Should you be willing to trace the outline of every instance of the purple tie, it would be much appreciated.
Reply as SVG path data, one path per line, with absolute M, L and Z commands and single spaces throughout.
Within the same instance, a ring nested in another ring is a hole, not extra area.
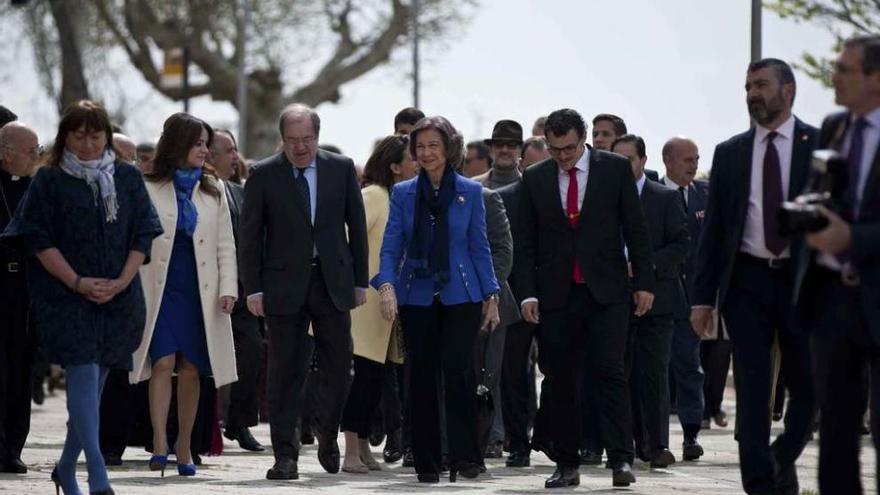
M 772 141 L 779 135 L 774 131 L 769 133 L 766 138 L 766 150 L 763 163 L 763 187 L 762 202 L 764 235 L 766 248 L 777 257 L 783 252 L 787 245 L 787 241 L 780 235 L 777 214 L 783 200 L 781 170 L 778 152 Z
M 862 116 L 854 122 L 849 151 L 847 156 L 848 168 L 848 197 L 851 207 L 851 213 L 853 218 L 858 217 L 858 193 L 857 195 L 864 144 L 864 130 L 868 123 Z

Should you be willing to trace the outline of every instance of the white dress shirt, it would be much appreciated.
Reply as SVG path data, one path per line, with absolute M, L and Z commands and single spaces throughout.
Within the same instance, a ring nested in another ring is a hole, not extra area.
M 763 218 L 763 165 L 766 152 L 768 134 L 773 131 L 756 124 L 752 155 L 752 161 L 748 207 L 740 249 L 744 253 L 760 258 L 769 259 L 777 257 L 767 249 L 765 242 Z M 794 137 L 795 118 L 792 116 L 774 131 L 778 134 L 772 143 L 776 148 L 779 159 L 783 194 L 784 199 L 788 198 L 791 170 L 791 161 Z M 790 258 L 790 248 L 786 247 L 778 258 Z M 773 209 L 780 205 L 772 205 Z
M 681 188 L 684 188 L 684 193 L 683 197 L 684 197 L 685 206 L 689 206 L 689 195 L 690 189 L 693 185 L 683 186 L 676 183 L 672 179 L 666 176 L 662 179 L 666 186 L 677 191 Z
M 578 181 L 578 212 L 583 204 L 589 172 L 588 168 L 589 158 L 589 148 L 585 147 L 584 152 L 579 160 L 575 164 L 577 183 Z M 568 189 L 570 180 L 568 171 L 558 168 L 559 189 L 563 210 L 567 215 L 567 201 Z

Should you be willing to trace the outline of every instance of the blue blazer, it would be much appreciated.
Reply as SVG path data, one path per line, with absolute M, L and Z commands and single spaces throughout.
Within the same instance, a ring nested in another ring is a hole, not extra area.
M 455 174 L 455 195 L 448 211 L 449 239 L 450 280 L 438 295 L 445 306 L 471 302 L 480 302 L 499 291 L 486 232 L 485 208 L 482 197 L 482 187 L 479 183 Z M 398 305 L 430 306 L 434 296 L 433 279 L 414 278 L 414 264 L 406 257 L 406 250 L 412 237 L 417 191 L 417 177 L 396 184 L 392 191 L 389 216 L 381 248 L 379 273 L 371 280 L 371 285 L 376 289 L 385 283 L 392 283 L 395 287 Z

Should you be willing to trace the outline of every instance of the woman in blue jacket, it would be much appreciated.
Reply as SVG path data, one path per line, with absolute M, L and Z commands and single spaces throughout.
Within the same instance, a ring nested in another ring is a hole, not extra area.
M 392 192 L 390 212 L 383 239 L 379 272 L 370 283 L 380 292 L 383 316 L 390 321 L 400 312 L 411 376 L 410 387 L 412 443 L 415 468 L 420 482 L 438 482 L 441 468 L 441 451 L 439 417 L 439 378 L 443 374 L 451 482 L 457 474 L 474 479 L 479 473 L 481 457 L 474 419 L 477 407 L 476 382 L 473 367 L 473 351 L 476 335 L 480 328 L 491 330 L 498 324 L 497 294 L 499 286 L 494 274 L 490 249 L 486 234 L 485 211 L 480 184 L 456 174 L 453 165 L 461 159 L 462 137 L 445 118 L 437 116 L 420 120 L 410 134 L 410 148 L 421 169 L 418 177 L 396 184 Z

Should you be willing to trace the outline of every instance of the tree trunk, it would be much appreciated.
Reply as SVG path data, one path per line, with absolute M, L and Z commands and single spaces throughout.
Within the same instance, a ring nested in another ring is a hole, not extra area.
M 63 0 L 49 0 L 52 14 L 58 33 L 60 42 L 62 73 L 62 83 L 59 98 L 59 112 L 63 112 L 69 104 L 82 99 L 89 99 L 89 93 L 84 73 L 81 55 L 79 48 L 79 38 L 75 30 L 75 20 L 68 3 Z
M 278 117 L 285 102 L 282 96 L 281 76 L 279 71 L 271 69 L 263 71 L 256 71 L 248 76 L 250 80 L 256 82 L 257 91 L 250 91 L 247 109 L 246 152 L 248 158 L 261 159 L 275 153 L 281 140 L 278 129 Z

